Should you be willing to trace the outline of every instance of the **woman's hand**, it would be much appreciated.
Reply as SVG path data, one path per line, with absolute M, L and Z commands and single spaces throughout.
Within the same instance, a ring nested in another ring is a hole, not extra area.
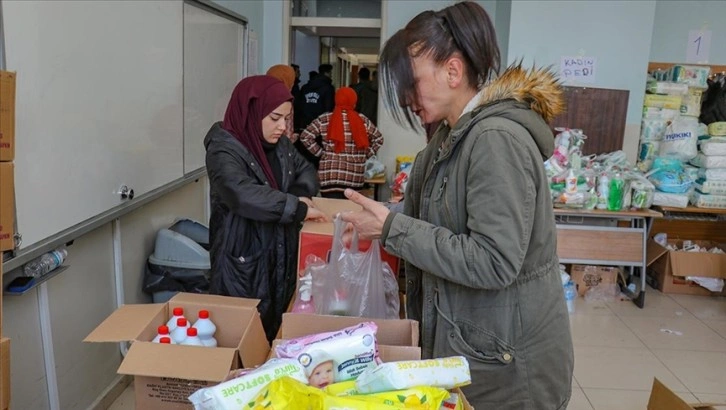
M 320 210 L 310 205 L 308 205 L 307 215 L 306 213 L 305 221 L 326 222 L 331 222 L 330 218 Z
M 390 213 L 389 209 L 384 205 L 365 196 L 351 189 L 346 189 L 345 194 L 348 199 L 362 206 L 363 210 L 356 212 L 348 212 L 341 214 L 341 218 L 346 222 L 351 223 L 355 228 L 362 239 L 377 239 L 381 236 L 384 224 L 386 219 Z

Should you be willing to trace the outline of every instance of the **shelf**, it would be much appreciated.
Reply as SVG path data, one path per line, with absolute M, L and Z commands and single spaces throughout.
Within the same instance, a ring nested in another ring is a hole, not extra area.
M 3 288 L 3 294 L 9 296 L 21 296 L 33 290 L 41 284 L 49 280 L 63 272 L 69 268 L 69 265 L 61 265 L 61 266 L 47 274 L 39 278 L 36 278 L 35 283 L 29 288 L 22 292 L 9 292 Z
M 633 211 L 611 211 L 594 209 L 594 210 L 559 208 L 554 208 L 554 215 L 571 215 L 586 216 L 607 217 L 620 218 L 647 217 L 656 218 L 664 216 L 661 213 L 650 209 Z
M 726 209 L 706 208 L 702 208 L 691 206 L 684 208 L 668 207 L 662 206 L 657 208 L 664 213 L 688 213 L 699 214 L 722 215 L 726 215 Z

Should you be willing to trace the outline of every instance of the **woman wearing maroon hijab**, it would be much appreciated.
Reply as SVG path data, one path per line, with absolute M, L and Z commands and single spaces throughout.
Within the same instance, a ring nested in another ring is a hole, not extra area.
M 326 215 L 313 207 L 309 198 L 317 194 L 319 187 L 316 170 L 298 152 L 284 135 L 287 118 L 290 114 L 292 97 L 289 90 L 280 80 L 267 76 L 254 76 L 243 79 L 233 91 L 223 122 L 214 124 L 205 138 L 207 172 L 211 188 L 210 194 L 212 210 L 210 222 L 211 293 L 222 295 L 261 299 L 258 307 L 268 339 L 274 339 L 284 313 L 295 291 L 298 232 L 303 220 L 324 220 Z

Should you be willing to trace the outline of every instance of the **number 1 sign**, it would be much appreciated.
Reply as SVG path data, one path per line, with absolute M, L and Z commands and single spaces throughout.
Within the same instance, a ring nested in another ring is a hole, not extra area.
M 687 56 L 686 61 L 689 63 L 708 63 L 711 41 L 711 30 L 691 30 L 688 37 Z

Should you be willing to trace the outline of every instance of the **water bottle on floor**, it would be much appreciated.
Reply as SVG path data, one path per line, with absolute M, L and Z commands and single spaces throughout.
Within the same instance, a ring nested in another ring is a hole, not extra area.
M 567 304 L 568 312 L 571 314 L 575 313 L 575 304 L 577 296 L 577 292 L 575 284 L 571 281 L 564 286 L 565 299 Z
M 45 254 L 34 260 L 24 265 L 23 270 L 25 276 L 28 276 L 38 278 L 52 271 L 60 266 L 67 256 L 67 249 L 58 249 Z

